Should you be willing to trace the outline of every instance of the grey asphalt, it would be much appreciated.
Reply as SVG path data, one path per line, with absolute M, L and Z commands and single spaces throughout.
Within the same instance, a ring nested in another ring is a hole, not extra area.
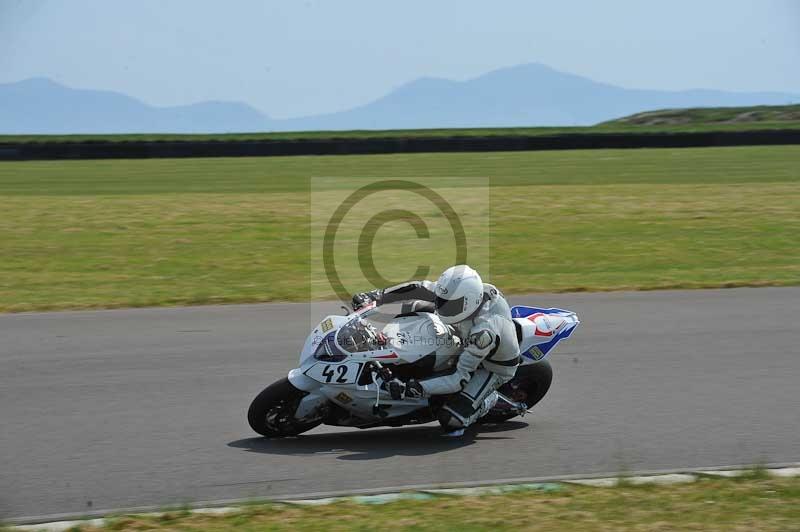
M 325 311 L 320 305 L 281 304 L 2 315 L 0 321 L 0 515 L 4 518 L 249 497 L 258 497 L 432 483 L 737 464 L 800 461 L 800 288 L 753 288 L 732 290 L 544 295 L 512 298 L 512 302 L 569 308 L 579 313 L 583 323 L 570 340 L 560 345 L 551 358 L 556 377 L 550 395 L 523 420 L 454 441 L 438 438 L 435 426 L 361 431 L 321 427 L 296 440 L 268 441 L 255 437 L 244 418 L 249 402 L 262 388 L 292 368 L 310 320 Z

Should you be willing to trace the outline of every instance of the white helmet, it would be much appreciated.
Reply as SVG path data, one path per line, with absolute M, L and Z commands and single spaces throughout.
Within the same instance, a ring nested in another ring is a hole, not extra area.
M 444 323 L 453 324 L 460 322 L 471 315 L 479 308 L 483 301 L 483 283 L 481 278 L 475 270 L 466 265 L 460 265 L 451 267 L 444 271 L 437 281 L 435 288 L 435 299 L 436 313 Z

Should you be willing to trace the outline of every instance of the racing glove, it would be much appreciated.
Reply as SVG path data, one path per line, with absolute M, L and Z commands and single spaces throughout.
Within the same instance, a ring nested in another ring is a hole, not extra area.
M 414 399 L 423 397 L 424 391 L 419 382 L 414 379 L 410 379 L 406 384 L 396 379 L 388 383 L 388 390 L 393 400 L 400 400 L 406 398 L 412 398 Z
M 374 301 L 380 304 L 382 296 L 382 290 L 377 289 L 370 291 L 356 294 L 352 296 L 352 306 L 354 311 L 360 310 L 362 308 L 368 305 Z

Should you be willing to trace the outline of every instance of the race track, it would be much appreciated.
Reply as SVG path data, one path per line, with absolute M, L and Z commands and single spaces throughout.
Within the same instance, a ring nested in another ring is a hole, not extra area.
M 800 287 L 726 290 L 550 295 L 511 298 L 514 302 L 567 308 L 578 312 L 583 323 L 576 333 L 553 353 L 555 380 L 550 395 L 525 419 L 457 441 L 440 439 L 435 426 L 365 431 L 319 428 L 295 440 L 268 441 L 255 437 L 244 418 L 249 402 L 260 389 L 292 368 L 311 316 L 323 312 L 320 305 L 287 304 L 0 315 L 0 518 L 92 511 L 116 508 L 450 482 L 734 464 L 800 461 Z

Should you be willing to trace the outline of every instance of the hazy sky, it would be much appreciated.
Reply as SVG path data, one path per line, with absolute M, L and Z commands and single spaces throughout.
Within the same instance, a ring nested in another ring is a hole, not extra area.
M 174 105 L 210 99 L 244 101 L 277 118 L 335 111 L 365 103 L 408 81 L 424 76 L 466 79 L 500 67 L 535 62 L 625 87 L 669 89 L 704 88 L 735 90 L 770 90 L 800 93 L 800 0 L 522 1 L 353 1 L 349 0 L 217 1 L 0 0 L 0 83 L 42 75 L 74 87 L 108 89 L 123 92 L 154 105 Z

